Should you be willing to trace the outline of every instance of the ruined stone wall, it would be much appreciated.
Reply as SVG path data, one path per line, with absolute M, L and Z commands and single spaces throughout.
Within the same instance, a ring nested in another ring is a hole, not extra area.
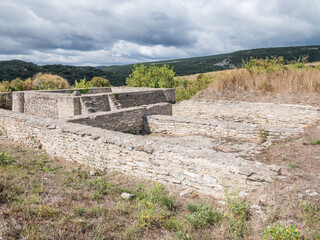
M 84 115 L 91 113 L 102 112 L 111 110 L 110 107 L 109 98 L 107 94 L 92 94 L 88 95 L 84 95 L 80 96 L 81 108 L 81 114 Z
M 78 124 L 32 116 L 0 109 L 0 127 L 3 137 L 32 146 L 40 146 L 52 156 L 56 156 L 95 168 L 113 170 L 145 177 L 164 184 L 172 184 L 194 189 L 207 194 L 212 194 L 218 198 L 223 197 L 225 188 L 228 192 L 240 190 L 240 195 L 246 194 L 262 185 L 272 181 L 272 178 L 276 176 L 281 169 L 276 166 L 269 166 L 258 162 L 248 161 L 241 157 L 242 153 L 228 153 L 216 151 L 212 147 L 213 143 L 205 139 L 191 138 L 177 143 L 176 139 L 148 136 L 141 136 L 126 134 Z
M 0 93 L 0 108 L 11 110 L 12 108 L 12 93 Z
M 91 88 L 87 89 L 82 88 L 78 89 L 66 89 L 48 90 L 43 90 L 40 92 L 54 93 L 71 94 L 75 91 L 85 92 L 85 94 L 92 94 L 107 93 L 112 92 L 111 87 L 99 87 L 95 88 Z
M 262 129 L 271 126 L 282 128 L 303 128 L 314 124 L 320 120 L 320 108 L 309 106 L 287 104 L 265 103 L 234 102 L 226 101 L 216 101 L 212 102 L 208 101 L 194 101 L 191 100 L 187 101 L 183 101 L 174 105 L 173 111 L 173 115 L 182 118 L 214 119 L 238 122 L 251 123 L 259 124 Z
M 75 97 L 69 96 L 65 94 L 43 92 L 27 91 L 22 92 L 13 92 L 13 111 L 18 112 L 23 112 L 26 114 L 41 116 L 54 119 L 59 118 L 63 118 L 78 115 L 81 113 L 79 100 L 80 101 L 79 97 Z
M 67 89 L 48 91 L 24 91 L 14 92 L 12 99 L 13 99 L 12 110 L 16 112 L 23 112 L 27 114 L 36 115 L 51 118 L 63 118 L 78 115 L 84 115 L 92 113 L 117 110 L 119 109 L 144 105 L 155 104 L 161 102 L 174 102 L 175 96 L 175 89 L 152 89 L 138 88 L 138 91 L 133 88 L 109 88 L 92 88 L 87 91 L 86 94 L 75 93 L 73 89 Z M 120 91 L 118 93 L 110 91 Z
M 172 105 L 168 103 L 159 103 L 161 104 L 147 105 L 137 107 L 122 109 L 110 112 L 103 112 L 92 114 L 88 116 L 81 116 L 69 119 L 68 122 L 78 123 L 110 130 L 123 132 L 134 133 L 138 133 L 142 131 L 144 122 L 144 117 L 153 114 L 172 115 Z
M 301 133 L 298 128 L 285 128 L 285 129 L 269 125 L 262 128 L 259 124 L 216 120 L 217 119 L 205 119 L 183 118 L 167 116 L 152 115 L 147 117 L 147 124 L 149 132 L 155 134 L 163 134 L 175 136 L 199 135 L 214 138 L 218 140 L 222 138 L 231 139 L 239 141 L 247 141 L 257 143 L 261 143 L 261 142 L 277 140 L 281 138 L 292 137 Z
M 162 102 L 174 102 L 175 100 L 175 90 L 173 89 L 154 89 L 150 90 L 133 92 L 118 92 L 120 93 L 115 92 L 113 93 L 118 102 L 120 103 L 122 108 L 126 108 L 131 107 L 157 103 Z

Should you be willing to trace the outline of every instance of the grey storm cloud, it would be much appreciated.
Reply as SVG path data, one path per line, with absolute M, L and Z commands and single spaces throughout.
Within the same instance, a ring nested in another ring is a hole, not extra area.
M 107 0 L 56 0 L 52 1 L 28 0 L 0 0 L 0 60 L 15 59 L 20 59 L 43 64 L 57 63 L 79 65 L 102 65 L 131 63 L 162 59 L 209 55 L 243 49 L 263 47 L 298 45 L 319 44 L 320 30 L 320 2 L 316 0 L 295 1 L 277 0 L 264 1 L 260 0 L 227 0 L 223 1 L 213 0 L 119 0 L 115 1 Z

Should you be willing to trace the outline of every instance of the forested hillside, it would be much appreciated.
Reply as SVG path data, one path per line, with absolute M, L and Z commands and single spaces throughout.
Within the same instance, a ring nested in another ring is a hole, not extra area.
M 68 80 L 69 84 L 74 85 L 75 80 L 79 80 L 85 78 L 88 80 L 92 79 L 95 76 L 99 76 L 107 78 L 111 77 L 107 72 L 97 68 L 91 67 L 80 67 L 64 65 L 49 65 L 39 66 L 35 64 L 18 60 L 13 60 L 9 61 L 0 61 L 0 81 L 10 81 L 16 78 L 20 78 L 20 79 L 24 80 L 35 75 L 35 74 L 39 72 L 55 74 L 60 76 Z
M 233 53 L 191 58 L 145 63 L 148 66 L 153 63 L 156 65 L 161 65 L 166 64 L 173 68 L 177 76 L 179 76 L 216 71 L 237 67 L 242 65 L 242 59 L 249 59 L 250 57 L 259 58 L 265 58 L 268 56 L 283 56 L 285 60 L 291 61 L 305 55 L 309 55 L 309 62 L 320 61 L 320 45 L 315 46 L 288 47 L 272 48 L 268 48 L 239 51 Z M 26 79 L 39 72 L 50 73 L 59 75 L 67 79 L 70 84 L 73 85 L 75 80 L 79 80 L 83 78 L 90 79 L 95 76 L 100 76 L 109 79 L 113 86 L 125 85 L 125 80 L 132 71 L 134 65 L 110 66 L 93 68 L 95 67 L 81 67 L 62 65 L 49 65 L 39 66 L 35 64 L 17 60 L 12 60 L 10 61 L 0 61 L 0 81 L 10 81 L 16 78 Z

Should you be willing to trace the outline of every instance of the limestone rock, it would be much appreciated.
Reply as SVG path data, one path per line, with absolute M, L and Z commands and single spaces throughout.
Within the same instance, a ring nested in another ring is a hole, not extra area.
M 305 193 L 309 196 L 318 196 L 318 193 L 314 191 L 310 190 L 306 190 Z
M 180 194 L 180 197 L 187 197 L 191 196 L 191 195 L 193 191 L 188 189 L 186 190 L 185 190 L 181 192 L 180 192 L 179 196 Z
M 81 96 L 82 95 L 79 91 L 75 91 L 70 95 L 73 96 Z
M 130 200 L 134 198 L 136 196 L 134 194 L 126 193 L 122 193 L 121 195 L 121 199 L 122 198 L 126 200 Z

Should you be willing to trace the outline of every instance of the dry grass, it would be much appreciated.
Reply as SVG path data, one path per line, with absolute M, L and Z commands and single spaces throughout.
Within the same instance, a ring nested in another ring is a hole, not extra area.
M 228 239 L 232 236 L 247 237 L 247 218 L 239 218 L 234 213 L 234 208 L 217 207 L 212 198 L 200 199 L 194 194 L 188 198 L 170 194 L 159 184 L 152 183 L 148 181 L 119 174 L 99 172 L 93 175 L 83 167 L 56 159 L 48 158 L 44 152 L 32 150 L 20 145 L 0 140 L 0 239 L 46 239 L 147 239 L 178 239 L 182 240 L 203 239 L 213 239 L 220 234 L 220 239 Z M 241 207 L 241 211 L 248 211 L 246 204 L 234 197 L 227 203 L 231 206 Z M 123 192 L 135 193 L 135 198 L 131 200 L 125 200 L 120 197 Z
M 220 77 L 218 81 L 214 81 L 209 88 L 213 88 L 219 91 L 256 91 L 265 93 L 270 92 L 287 92 L 292 93 L 299 92 L 303 93 L 304 92 L 316 93 L 320 92 L 320 70 L 313 68 L 309 68 L 305 69 L 289 69 L 272 72 L 256 73 L 251 73 L 245 69 L 237 69 L 229 72 Z

